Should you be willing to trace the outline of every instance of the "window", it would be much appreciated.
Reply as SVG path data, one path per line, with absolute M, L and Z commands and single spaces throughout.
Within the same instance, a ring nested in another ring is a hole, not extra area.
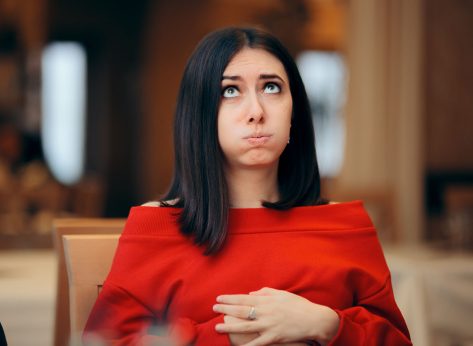
M 86 120 L 85 112 L 86 106 L 86 54 L 83 46 L 74 42 L 55 42 L 50 44 L 44 49 L 42 57 L 42 90 L 41 94 L 42 108 L 42 120 L 41 133 L 44 153 L 46 161 L 55 178 L 62 183 L 68 185 L 76 183 L 82 176 L 84 169 L 85 130 Z
M 334 52 L 306 51 L 298 57 L 297 62 L 302 78 L 304 82 L 313 113 L 313 119 L 315 128 L 316 144 L 317 153 L 320 173 L 322 177 L 334 177 L 340 172 L 344 157 L 345 127 L 342 115 L 342 110 L 345 100 L 346 75 L 344 62 L 340 54 Z

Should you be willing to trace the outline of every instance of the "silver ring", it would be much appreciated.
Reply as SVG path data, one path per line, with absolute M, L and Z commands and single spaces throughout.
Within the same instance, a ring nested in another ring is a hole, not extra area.
M 254 306 L 251 306 L 250 310 L 247 317 L 248 320 L 255 320 L 256 318 L 256 310 Z

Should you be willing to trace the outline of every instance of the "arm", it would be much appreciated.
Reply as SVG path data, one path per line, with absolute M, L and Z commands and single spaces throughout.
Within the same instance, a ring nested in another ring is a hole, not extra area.
M 375 345 L 382 344 L 388 346 L 412 345 L 407 327 L 394 299 L 390 278 L 389 276 L 383 287 L 375 293 L 367 297 L 360 299 L 356 305 L 347 309 L 341 310 L 335 310 L 340 318 L 340 324 L 337 333 L 328 345 L 330 346 L 347 345 Z
M 243 344 L 246 346 L 261 346 L 265 345 L 298 343 L 306 344 L 315 341 L 322 345 L 326 345 L 328 341 L 336 335 L 339 323 L 339 318 L 336 312 L 325 306 L 313 303 L 305 298 L 287 291 L 268 288 L 264 288 L 251 294 L 224 295 L 217 297 L 218 304 L 214 305 L 214 311 L 222 313 L 226 315 L 224 324 L 218 324 L 215 329 L 222 333 L 229 333 L 232 341 L 235 335 L 252 333 L 258 336 Z M 227 316 L 236 317 L 238 320 L 227 320 Z
M 121 288 L 108 282 L 103 288 L 92 310 L 83 333 L 83 341 L 84 345 L 93 344 L 101 344 L 118 346 L 133 345 L 174 345 L 178 346 L 192 344 L 197 346 L 210 345 L 230 345 L 228 336 L 220 334 L 215 331 L 215 324 L 223 322 L 223 315 L 219 315 L 208 321 L 199 323 L 187 318 L 182 318 L 163 328 L 153 331 L 153 325 L 156 319 L 153 313 L 137 299 Z
M 266 288 L 248 295 L 228 295 L 219 297 L 218 301 L 224 304 L 217 304 L 213 310 L 243 319 L 247 316 L 249 307 L 253 305 L 256 309 L 256 320 L 248 320 L 230 324 L 226 322 L 215 326 L 219 332 L 230 333 L 257 333 L 261 335 L 244 346 L 260 346 L 278 342 L 292 342 L 300 340 L 313 340 L 322 345 L 334 346 L 345 345 L 378 345 L 395 346 L 412 345 L 406 325 L 395 303 L 389 277 L 384 286 L 374 294 L 361 300 L 353 307 L 343 310 L 332 310 L 331 308 L 313 303 L 304 298 L 288 292 Z

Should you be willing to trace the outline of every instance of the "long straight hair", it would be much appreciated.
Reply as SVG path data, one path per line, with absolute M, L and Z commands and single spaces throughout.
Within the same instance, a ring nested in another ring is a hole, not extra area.
M 290 142 L 280 156 L 278 171 L 278 184 L 280 200 L 274 203 L 266 201 L 261 202 L 264 207 L 281 210 L 286 210 L 296 206 L 316 205 L 328 203 L 320 196 L 320 178 L 316 156 L 314 134 L 311 112 L 306 92 L 295 62 L 279 40 L 267 32 L 254 28 L 229 27 L 210 33 L 198 45 L 188 61 L 181 82 L 176 106 L 174 130 L 175 163 L 173 180 L 168 191 L 160 200 L 162 207 L 181 207 L 178 220 L 181 232 L 192 237 L 196 245 L 205 245 L 205 255 L 215 254 L 221 249 L 226 239 L 230 204 L 227 184 L 224 173 L 224 156 L 218 141 L 217 119 L 221 96 L 221 78 L 226 67 L 232 58 L 245 47 L 262 49 L 270 53 L 281 61 L 288 76 L 293 103 L 292 112 L 292 125 L 290 131 Z M 176 204 L 165 203 L 170 200 L 177 200 Z

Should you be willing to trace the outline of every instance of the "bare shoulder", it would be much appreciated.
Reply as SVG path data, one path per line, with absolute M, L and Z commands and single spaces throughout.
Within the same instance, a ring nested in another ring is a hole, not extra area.
M 147 202 L 141 205 L 141 206 L 154 207 L 160 207 L 161 203 L 158 201 L 151 201 Z
M 158 201 L 150 201 L 141 205 L 141 206 L 154 207 L 160 207 L 161 205 L 162 204 Z M 168 205 L 173 205 L 177 203 L 178 202 L 178 198 L 175 199 L 166 201 L 164 202 Z

